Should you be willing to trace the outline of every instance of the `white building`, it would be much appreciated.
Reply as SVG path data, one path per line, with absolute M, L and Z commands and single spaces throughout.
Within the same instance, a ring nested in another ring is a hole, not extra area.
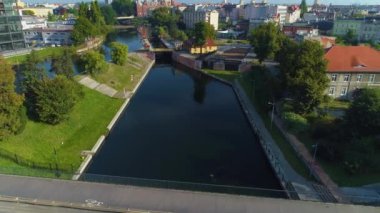
M 215 29 L 216 30 L 218 30 L 219 17 L 219 13 L 216 10 L 207 8 L 206 6 L 200 5 L 192 5 L 187 8 L 183 13 L 183 20 L 186 26 L 186 28 L 190 29 L 194 28 L 195 24 L 199 22 L 206 22 L 212 25 Z
M 299 6 L 297 5 L 292 5 L 294 6 L 289 6 L 288 9 L 286 16 L 286 18 L 285 22 L 288 23 L 292 23 L 297 22 L 300 18 L 301 14 L 301 10 Z
M 33 16 L 21 16 L 21 22 L 22 28 L 23 30 L 35 28 L 46 28 L 47 26 L 47 22 L 45 18 L 41 18 Z
M 277 5 L 257 4 L 251 3 L 253 4 L 246 5 L 246 6 L 244 10 L 244 19 L 251 20 L 251 19 L 256 20 L 271 19 L 281 25 L 283 25 L 286 21 L 287 12 L 288 8 L 287 6 Z

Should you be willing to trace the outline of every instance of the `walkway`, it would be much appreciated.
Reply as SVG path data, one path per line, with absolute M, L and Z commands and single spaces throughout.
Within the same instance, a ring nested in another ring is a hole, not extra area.
M 104 84 L 100 84 L 100 83 L 92 79 L 91 77 L 87 76 L 81 76 L 80 80 L 78 80 L 79 83 L 91 89 L 93 89 L 100 92 L 101 93 L 108 96 L 113 97 L 116 95 L 117 92 L 118 91 Z
M 232 195 L 173 190 L 106 184 L 58 180 L 38 178 L 0 175 L 0 194 L 7 196 L 30 198 L 38 200 L 47 200 L 59 202 L 66 202 L 67 205 L 80 204 L 86 205 L 86 200 L 93 200 L 99 203 L 102 207 L 123 208 L 151 210 L 171 212 L 205 212 L 209 213 L 216 212 L 220 213 L 229 212 L 260 212 L 264 213 L 268 212 L 317 213 L 378 213 L 379 208 L 365 206 L 319 203 L 320 202 L 301 201 Z

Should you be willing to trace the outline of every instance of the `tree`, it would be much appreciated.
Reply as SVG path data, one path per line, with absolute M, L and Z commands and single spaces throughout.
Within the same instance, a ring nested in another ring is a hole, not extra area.
M 35 109 L 37 115 L 39 120 L 51 124 L 57 124 L 64 120 L 68 118 L 71 111 L 81 95 L 81 90 L 79 85 L 74 81 L 68 79 L 64 76 L 60 75 L 53 79 L 45 78 L 39 81 L 33 88 L 34 93 L 36 94 Z
M 75 42 L 73 43 L 79 44 L 83 43 L 88 39 L 92 38 L 100 34 L 99 30 L 86 18 L 84 17 L 79 17 L 76 21 L 74 28 L 71 35 L 72 39 Z
M 92 1 L 90 5 L 89 16 L 87 17 L 96 27 L 100 27 L 100 31 L 103 31 L 101 27 L 104 27 L 105 25 L 105 21 L 100 9 L 100 8 L 97 1 L 95 0 L 96 1 Z
M 307 41 L 307 40 L 299 44 L 285 42 L 284 49 L 281 50 L 278 57 L 281 69 L 285 77 L 286 85 L 293 99 L 293 107 L 297 113 L 302 114 L 310 113 L 316 107 L 326 99 L 324 93 L 328 86 L 329 81 L 326 75 L 327 62 L 324 58 L 324 51 L 322 47 L 319 43 L 312 41 Z
M 343 38 L 345 43 L 348 44 L 353 45 L 357 45 L 358 43 L 357 36 L 354 30 L 352 29 L 348 29 L 348 30 Z
M 45 70 L 39 65 L 42 61 L 42 59 L 38 56 L 36 51 L 32 50 L 30 54 L 26 56 L 26 60 L 25 61 L 22 65 L 22 69 L 23 79 L 22 86 L 24 93 L 28 93 L 29 88 L 37 81 L 45 77 Z
M 94 51 L 88 51 L 83 57 L 82 55 L 82 60 L 81 58 L 85 71 L 86 72 L 87 72 L 94 76 L 106 70 L 108 65 L 107 64 L 104 58 L 104 55 Z
M 269 23 L 263 24 L 258 27 L 251 32 L 250 39 L 250 43 L 254 46 L 254 50 L 261 64 L 265 59 L 270 58 L 274 58 L 275 55 L 280 48 L 280 46 L 284 37 L 282 33 L 280 31 L 279 27 L 275 25 L 276 24 L 271 22 Z
M 34 16 L 35 15 L 34 11 L 30 10 L 23 10 L 22 13 L 22 15 L 27 15 Z
M 116 23 L 116 19 L 117 15 L 115 11 L 112 7 L 113 6 L 107 5 L 105 5 L 101 7 L 101 11 L 104 18 L 106 24 L 108 25 L 112 25 Z
M 187 35 L 184 31 L 180 30 L 179 29 L 176 39 L 177 39 L 181 41 L 185 41 L 188 40 L 188 36 Z
M 128 50 L 128 46 L 126 45 L 124 45 L 118 42 L 112 42 L 111 45 L 111 53 L 112 61 L 116 64 L 120 65 L 124 65 L 127 59 Z
M 0 58 L 0 118 L 0 140 L 5 138 L 16 133 L 21 129 L 23 125 L 21 116 L 22 110 L 23 100 L 24 100 L 23 96 L 16 93 L 15 90 L 15 75 L 10 64 L 8 64 L 1 56 Z
M 194 31 L 194 37 L 196 45 L 200 45 L 201 46 L 205 44 L 208 38 L 209 39 L 215 39 L 216 35 L 216 33 L 213 26 L 206 22 L 199 22 L 195 24 Z
M 365 136 L 379 134 L 380 124 L 380 89 L 373 89 L 365 88 L 360 90 L 354 99 L 350 107 L 345 114 L 345 118 L 344 119 L 349 127 L 351 134 Z
M 74 73 L 73 68 L 73 63 L 72 59 L 74 52 L 73 54 L 73 49 L 69 48 L 65 47 L 67 48 L 63 48 L 62 53 L 54 55 L 52 58 L 52 66 L 51 70 L 57 74 L 58 75 L 63 75 L 67 77 L 68 78 L 72 78 Z
M 134 1 L 132 0 L 114 0 L 111 5 L 112 5 L 112 8 L 116 11 L 117 15 L 122 16 L 130 16 L 135 15 L 135 11 L 136 5 Z
M 153 26 L 165 26 L 169 28 L 169 27 L 171 23 L 175 23 L 178 21 L 178 17 L 174 14 L 172 13 L 170 8 L 166 7 L 161 7 L 154 10 L 153 10 L 152 14 L 150 18 L 150 22 L 152 25 Z
M 304 14 L 308 12 L 308 10 L 306 0 L 302 0 L 301 5 L 300 3 L 301 12 L 301 16 L 302 18 Z

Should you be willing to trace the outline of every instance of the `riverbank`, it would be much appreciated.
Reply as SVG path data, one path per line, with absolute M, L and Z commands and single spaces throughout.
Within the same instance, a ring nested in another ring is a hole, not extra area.
M 73 175 L 72 180 L 76 180 L 80 179 L 81 175 L 85 171 L 92 159 L 93 155 L 95 155 L 98 151 L 104 142 L 106 137 L 113 127 L 119 118 L 120 116 L 128 105 L 133 96 L 139 88 L 141 84 L 144 80 L 155 63 L 153 59 L 148 65 L 143 73 L 142 77 L 140 79 L 133 89 L 130 94 L 131 94 L 124 102 L 107 127 L 107 132 L 99 137 L 99 138 L 96 143 L 90 151 L 84 152 L 88 154 L 87 155 L 75 174 Z

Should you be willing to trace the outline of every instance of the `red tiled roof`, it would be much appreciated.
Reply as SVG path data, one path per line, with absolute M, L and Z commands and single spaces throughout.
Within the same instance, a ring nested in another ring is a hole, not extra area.
M 370 47 L 366 46 L 334 46 L 329 49 L 325 55 L 325 58 L 328 62 L 327 68 L 327 72 L 380 72 L 380 52 Z

